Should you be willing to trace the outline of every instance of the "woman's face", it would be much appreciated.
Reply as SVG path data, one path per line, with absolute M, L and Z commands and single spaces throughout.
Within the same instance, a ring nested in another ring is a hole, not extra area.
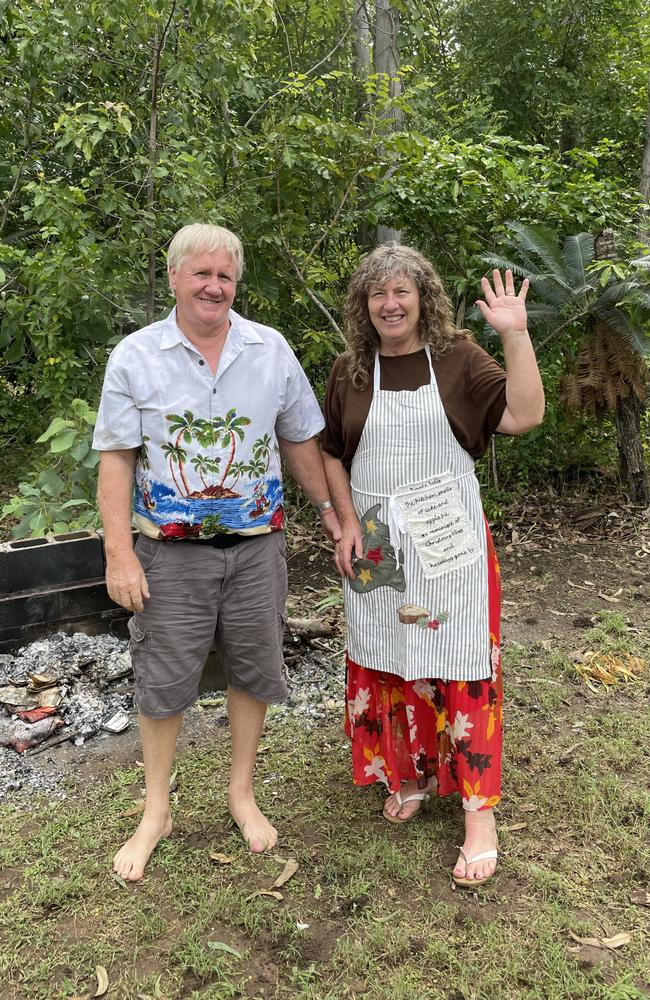
M 371 321 L 377 332 L 383 353 L 398 354 L 410 353 L 421 348 L 418 330 L 420 311 L 420 300 L 416 285 L 409 277 L 398 275 L 383 283 L 371 284 L 368 291 L 368 308 Z

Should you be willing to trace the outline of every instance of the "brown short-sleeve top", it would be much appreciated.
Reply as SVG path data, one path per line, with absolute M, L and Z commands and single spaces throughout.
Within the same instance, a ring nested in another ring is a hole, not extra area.
M 506 374 L 496 361 L 472 340 L 465 339 L 457 341 L 451 349 L 433 360 L 433 368 L 443 406 L 453 432 L 460 445 L 475 459 L 485 454 L 491 436 L 500 422 L 506 406 Z M 321 445 L 324 451 L 339 459 L 349 472 L 369 411 L 373 393 L 373 370 L 366 388 L 361 391 L 353 386 L 347 373 L 345 360 L 341 355 L 334 363 L 327 385 L 324 403 L 326 426 L 321 435 Z M 431 381 L 425 349 L 415 353 L 397 356 L 382 356 L 380 360 L 381 389 L 392 391 L 415 390 Z

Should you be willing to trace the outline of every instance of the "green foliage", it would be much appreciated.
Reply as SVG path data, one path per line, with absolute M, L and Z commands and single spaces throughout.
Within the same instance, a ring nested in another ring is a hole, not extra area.
M 650 22 L 640 0 L 590 0 L 578 10 L 564 0 L 518 5 L 502 0 L 490 8 L 490 32 L 485 31 L 485 8 L 473 0 L 397 5 L 401 13 L 402 93 L 394 98 L 384 74 L 357 75 L 348 1 L 229 0 L 224 4 L 122 1 L 73 5 L 60 0 L 31 4 L 4 2 L 0 108 L 0 439 L 28 441 L 35 412 L 49 419 L 68 410 L 75 398 L 96 399 L 108 345 L 168 309 L 164 247 L 179 225 L 199 219 L 227 225 L 243 237 L 247 262 L 238 309 L 283 331 L 321 392 L 334 357 L 341 349 L 342 306 L 347 280 L 378 223 L 393 226 L 436 261 L 453 293 L 460 323 L 478 290 L 485 254 L 497 249 L 509 218 L 567 233 L 611 226 L 633 243 Z M 598 272 L 601 290 L 620 277 L 613 266 Z M 401 114 L 401 126 L 386 115 Z
M 56 417 L 35 443 L 48 445 L 48 456 L 40 459 L 39 466 L 28 480 L 19 483 L 17 494 L 2 508 L 2 517 L 20 520 L 12 530 L 13 538 L 34 537 L 93 526 L 98 522 L 95 504 L 96 476 L 99 454 L 91 448 L 92 435 L 97 413 L 83 400 L 75 398 L 70 405 L 69 417 Z

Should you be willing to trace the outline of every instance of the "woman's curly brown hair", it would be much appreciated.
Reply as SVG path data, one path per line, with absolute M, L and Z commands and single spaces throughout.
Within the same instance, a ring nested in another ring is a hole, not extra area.
M 469 332 L 455 328 L 451 302 L 444 289 L 438 273 L 427 259 L 415 249 L 393 243 L 380 246 L 365 256 L 350 280 L 346 304 L 346 339 L 348 348 L 345 354 L 349 376 L 355 388 L 364 389 L 368 382 L 369 375 L 380 340 L 370 318 L 368 307 L 368 295 L 371 284 L 382 284 L 398 275 L 410 278 L 419 290 L 420 310 L 418 334 L 422 345 L 429 345 L 434 358 L 449 349 L 454 342 L 472 336 Z

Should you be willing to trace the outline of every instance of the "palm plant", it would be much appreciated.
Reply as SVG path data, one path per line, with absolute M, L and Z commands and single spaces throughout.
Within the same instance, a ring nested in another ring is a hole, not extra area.
M 615 412 L 620 478 L 631 501 L 649 506 L 650 496 L 643 452 L 640 421 L 648 382 L 646 358 L 650 352 L 650 340 L 647 334 L 650 311 L 650 282 L 641 269 L 629 276 L 611 260 L 600 264 L 592 234 L 584 233 L 566 236 L 560 245 L 553 233 L 542 228 L 510 223 L 508 227 L 512 235 L 507 248 L 511 259 L 495 255 L 483 259 L 494 268 L 510 268 L 516 274 L 529 279 L 534 298 L 527 306 L 530 329 L 540 328 L 547 333 L 537 345 L 537 350 L 569 328 L 581 331 L 575 361 L 567 369 L 564 381 L 564 401 L 567 408 L 581 409 L 595 414 L 610 410 Z

